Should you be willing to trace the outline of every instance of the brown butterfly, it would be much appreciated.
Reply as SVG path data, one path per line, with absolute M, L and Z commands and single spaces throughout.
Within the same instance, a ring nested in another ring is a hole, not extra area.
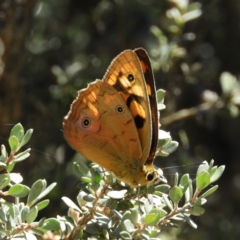
M 65 138 L 74 149 L 81 153 L 87 158 L 103 167 L 117 178 L 134 188 L 140 185 L 146 185 L 153 184 L 161 180 L 165 181 L 161 171 L 157 171 L 153 166 L 153 161 L 155 157 L 158 139 L 159 123 L 156 96 L 155 84 L 149 57 L 144 49 L 140 48 L 133 50 L 126 50 L 119 54 L 111 63 L 102 81 L 98 80 L 90 83 L 88 87 L 79 91 L 78 96 L 72 104 L 69 112 L 65 118 L 63 125 Z

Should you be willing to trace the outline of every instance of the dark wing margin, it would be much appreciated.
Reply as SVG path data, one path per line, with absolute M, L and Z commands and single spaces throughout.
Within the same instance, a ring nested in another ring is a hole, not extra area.
M 148 92 L 149 100 L 151 111 L 151 122 L 152 120 L 151 126 L 152 136 L 151 141 L 151 145 L 149 155 L 145 163 L 147 165 L 152 164 L 153 160 L 154 160 L 157 147 L 158 140 L 159 122 L 157 105 L 156 94 L 156 90 L 154 77 L 150 61 L 147 53 L 143 48 L 139 48 L 134 50 L 134 51 L 137 55 L 140 61 L 142 69 L 146 83 L 146 87 Z

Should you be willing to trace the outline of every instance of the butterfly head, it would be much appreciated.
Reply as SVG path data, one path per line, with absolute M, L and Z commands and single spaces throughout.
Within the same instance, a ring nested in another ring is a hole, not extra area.
M 131 186 L 133 188 L 140 186 L 154 185 L 160 182 L 162 182 L 166 183 L 167 181 L 163 174 L 162 170 L 159 168 L 160 169 L 156 169 L 152 166 L 154 165 L 143 165 L 142 168 L 135 171 L 137 169 L 132 168 L 131 170 L 129 169 L 126 171 L 123 170 L 121 173 L 122 173 L 122 176 L 117 175 L 116 172 L 111 172 L 115 177 Z

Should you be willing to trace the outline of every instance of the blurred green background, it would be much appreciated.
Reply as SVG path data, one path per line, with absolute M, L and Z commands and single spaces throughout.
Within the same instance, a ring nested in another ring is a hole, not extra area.
M 193 229 L 186 223 L 179 229 L 163 229 L 162 239 L 220 239 L 240 239 L 240 190 L 240 160 L 239 162 L 240 142 L 239 100 L 240 96 L 239 83 L 234 76 L 238 77 L 240 72 L 240 2 L 236 0 L 229 1 L 217 0 L 188 1 L 184 0 L 147 0 L 98 0 L 83 1 L 75 0 L 1 0 L 0 5 L 0 132 L 1 143 L 7 145 L 7 139 L 12 125 L 21 122 L 25 129 L 34 128 L 34 133 L 28 147 L 33 148 L 29 160 L 17 164 L 17 170 L 23 174 L 25 184 L 30 185 L 37 179 L 44 178 L 50 183 L 58 182 L 57 187 L 50 196 L 52 204 L 44 214 L 49 217 L 58 214 L 66 214 L 67 209 L 63 205 L 60 198 L 64 196 L 75 198 L 78 191 L 76 187 L 79 180 L 74 177 L 71 167 L 75 152 L 67 145 L 62 133 L 62 121 L 79 89 L 86 87 L 88 83 L 103 76 L 112 59 L 123 50 L 143 47 L 148 51 L 153 65 L 157 87 L 167 90 L 165 101 L 167 107 L 161 114 L 162 129 L 170 132 L 174 140 L 179 142 L 178 150 L 166 158 L 157 158 L 154 163 L 163 169 L 168 180 L 172 185 L 175 172 L 195 174 L 197 166 L 201 161 L 214 159 L 217 165 L 227 165 L 223 176 L 218 182 L 219 190 L 210 197 L 206 205 L 206 214 L 192 219 L 198 224 L 198 230 Z M 223 74 L 225 71 L 234 75 Z

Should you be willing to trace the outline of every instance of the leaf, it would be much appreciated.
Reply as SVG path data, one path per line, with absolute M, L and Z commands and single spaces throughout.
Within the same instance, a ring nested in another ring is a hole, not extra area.
M 210 183 L 212 183 L 218 180 L 222 175 L 225 169 L 225 166 L 221 166 L 218 168 L 217 169 L 211 177 L 210 179 Z
M 130 232 L 134 232 L 135 228 L 131 221 L 128 219 L 127 219 L 123 221 L 121 225 L 121 226 L 125 226 L 122 228 L 126 230 L 126 231 L 132 233 Z
M 9 174 L 10 176 L 11 181 L 17 184 L 21 183 L 23 181 L 23 177 L 18 173 L 11 173 Z
M 49 231 L 53 230 L 57 230 L 59 228 L 60 224 L 60 222 L 55 218 L 48 218 L 50 219 L 46 219 L 43 224 L 41 228 L 42 228 Z
M 38 210 L 36 206 L 32 208 L 29 212 L 26 217 L 26 220 L 28 224 L 32 223 L 36 218 L 38 214 Z
M 36 205 L 38 209 L 38 211 L 39 211 L 45 208 L 49 205 L 50 201 L 51 200 L 45 199 L 47 200 L 44 200 L 40 202 L 37 204 Z
M 190 226 L 196 229 L 197 229 L 197 226 L 195 222 L 189 217 L 185 215 L 184 214 L 184 219 L 188 222 Z
M 77 205 L 70 199 L 66 197 L 62 197 L 62 199 L 66 205 L 70 208 L 74 209 L 80 212 L 81 212 L 81 211 Z
M 12 153 L 14 153 L 18 150 L 19 146 L 19 142 L 16 136 L 10 136 L 8 140 L 10 147 Z
M 35 194 L 33 191 L 32 196 L 30 200 L 33 199 L 33 201 L 28 201 L 28 205 L 30 205 L 31 206 L 42 198 L 46 196 L 56 185 L 56 183 L 54 183 L 50 184 L 46 189 L 46 182 L 45 180 L 41 180 L 43 183 L 43 189 L 44 189 L 36 198 L 37 193 L 38 195 L 38 190 L 36 187 L 36 195 L 33 194 Z M 35 199 L 33 198 L 36 197 Z M 30 192 L 31 194 L 31 191 Z
M 79 177 L 87 177 L 91 178 L 91 173 L 89 169 L 85 163 L 83 162 L 74 162 L 73 164 L 73 168 L 75 172 L 75 174 L 76 172 L 78 176 L 79 174 Z
M 195 216 L 200 216 L 204 214 L 205 210 L 204 208 L 200 207 L 192 207 L 194 208 L 190 209 L 190 214 L 194 215 Z
M 3 145 L 1 145 L 1 155 L 2 153 L 1 160 L 2 162 L 6 162 L 7 157 L 8 159 L 8 154 L 6 150 L 6 147 Z
M 10 176 L 7 172 L 6 174 L 0 174 L 0 189 L 2 189 L 6 187 L 10 182 Z
M 114 199 L 120 199 L 124 198 L 126 193 L 127 193 L 127 190 L 121 190 L 119 191 L 110 191 L 107 193 L 107 197 L 108 196 Z
M 9 190 L 8 189 L 8 193 L 10 196 L 17 197 L 21 198 L 26 196 L 29 192 L 30 191 L 29 187 L 26 186 L 21 184 L 16 184 L 12 186 L 11 186 Z
M 24 130 L 23 126 L 19 123 L 17 124 L 12 128 L 10 133 L 10 137 L 13 136 L 15 136 L 18 140 L 19 141 L 21 140 L 24 134 Z
M 164 152 L 164 153 L 169 155 L 170 154 L 176 150 L 179 144 L 177 141 L 172 141 L 160 152 Z
M 124 231 L 120 232 L 120 235 L 123 240 L 127 240 L 132 239 L 132 237 L 127 231 Z
M 13 162 L 19 162 L 24 160 L 30 156 L 30 153 L 29 153 L 31 150 L 31 148 L 28 148 L 28 149 L 16 155 L 14 155 Z
M 92 194 L 88 194 L 83 196 L 83 200 L 87 202 L 92 202 L 96 199 Z
M 183 196 L 183 192 L 181 188 L 182 187 L 175 186 L 171 188 L 169 192 L 169 195 L 172 201 L 176 203 L 178 203 L 181 199 Z
M 45 180 L 40 179 L 33 183 L 33 184 L 30 191 L 29 196 L 28 194 L 27 204 L 31 206 L 44 189 L 45 184 L 44 182 Z
M 33 132 L 33 129 L 29 129 L 21 140 L 20 143 L 20 147 L 25 146 L 23 145 L 27 144 L 31 137 Z
M 218 189 L 218 185 L 216 185 L 214 186 L 201 195 L 199 198 L 205 198 L 210 195 Z
M 160 212 L 160 211 L 156 209 L 152 209 L 146 216 L 144 220 L 144 223 L 147 225 L 152 226 L 156 225 L 159 221 L 161 217 Z
M 207 172 L 203 171 L 197 176 L 196 181 L 196 185 L 199 190 L 202 190 L 207 187 L 210 183 L 210 174 Z
M 197 176 L 203 171 L 208 172 L 209 168 L 209 164 L 205 161 L 203 163 L 199 165 L 197 172 Z
M 27 206 L 24 206 L 22 210 L 21 211 L 21 216 L 22 222 L 25 222 L 26 220 L 26 218 L 30 210 L 31 209 Z
M 155 191 L 161 192 L 164 193 L 168 192 L 168 191 L 170 188 L 171 187 L 167 184 L 163 184 L 155 186 Z
M 233 91 L 236 86 L 237 82 L 237 81 L 236 77 L 228 72 L 223 72 L 220 77 L 220 82 L 223 93 L 223 94 L 228 95 Z

